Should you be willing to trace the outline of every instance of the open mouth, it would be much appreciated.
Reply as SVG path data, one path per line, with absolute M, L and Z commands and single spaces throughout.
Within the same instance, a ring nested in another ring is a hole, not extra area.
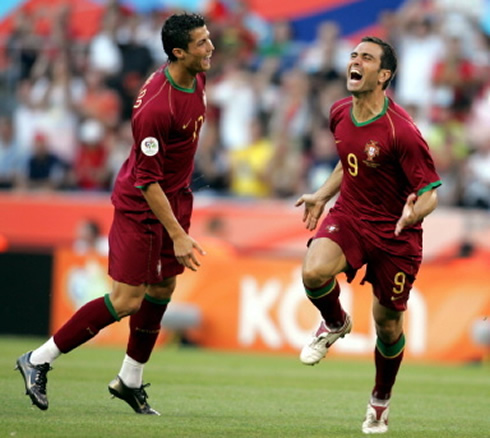
M 359 71 L 355 70 L 351 70 L 350 75 L 350 79 L 353 81 L 359 81 L 361 80 L 363 76 L 362 75 Z

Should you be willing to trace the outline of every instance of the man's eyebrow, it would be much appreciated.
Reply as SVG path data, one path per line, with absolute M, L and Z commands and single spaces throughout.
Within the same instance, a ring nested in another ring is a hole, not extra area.
M 372 58 L 375 58 L 375 55 L 370 52 L 363 52 L 353 51 L 352 50 L 351 55 L 355 54 L 356 55 L 364 56 L 368 56 Z
M 209 39 L 210 39 L 210 33 L 208 33 L 208 34 L 197 40 L 197 43 L 203 42 Z

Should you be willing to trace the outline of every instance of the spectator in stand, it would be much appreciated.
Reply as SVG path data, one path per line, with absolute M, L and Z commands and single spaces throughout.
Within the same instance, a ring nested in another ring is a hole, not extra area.
M 304 185 L 304 174 L 306 166 L 306 161 L 303 153 L 297 148 L 293 148 L 287 133 L 284 129 L 283 131 L 276 133 L 273 139 L 274 153 L 270 160 L 267 172 L 267 179 L 272 191 L 272 197 L 277 198 L 289 198 L 295 195 L 301 191 Z
M 340 36 L 340 29 L 337 23 L 332 21 L 326 21 L 318 26 L 317 33 L 315 40 L 306 48 L 301 56 L 301 68 L 305 70 L 308 74 L 318 75 L 326 79 L 334 79 L 344 75 L 345 65 L 348 60 L 351 48 L 349 43 Z
M 490 139 L 479 148 L 470 156 L 465 165 L 464 179 L 463 206 L 473 208 L 480 208 L 490 210 Z
M 251 34 L 254 42 L 252 47 L 255 51 L 256 46 L 261 45 L 271 38 L 271 34 L 272 30 L 270 24 L 261 16 L 253 11 L 250 6 L 250 0 L 236 0 L 234 3 L 233 13 L 242 24 L 247 31 Z
M 32 16 L 21 9 L 14 16 L 14 22 L 12 31 L 6 43 L 7 54 L 14 77 L 20 81 L 27 79 L 31 76 L 31 71 L 36 61 L 42 46 L 42 39 L 35 32 L 35 24 Z
M 22 162 L 22 157 L 18 148 L 18 146 L 14 138 L 12 122 L 10 118 L 1 115 L 0 120 L 0 189 L 10 189 L 15 185 Z
M 161 23 L 165 18 L 165 12 L 158 10 L 141 18 L 143 20 L 139 22 L 137 33 L 137 38 L 140 44 L 144 45 L 149 51 L 153 60 L 156 65 L 162 65 L 167 61 L 168 57 L 161 49 L 160 37 L 161 29 Z
M 107 139 L 106 143 L 108 152 L 107 162 L 107 170 L 110 180 L 110 187 L 112 189 L 118 172 L 127 157 L 128 153 L 131 148 L 133 141 L 131 123 L 130 121 L 125 121 L 119 124 L 117 128 L 107 133 Z
M 107 255 L 109 251 L 108 236 L 102 234 L 101 227 L 97 221 L 89 218 L 81 220 L 76 229 L 73 245 L 73 250 L 78 254 L 91 254 Z
M 255 64 L 259 69 L 261 64 L 271 58 L 277 60 L 277 69 L 276 74 L 281 75 L 282 73 L 295 67 L 300 57 L 301 52 L 304 48 L 302 44 L 294 39 L 293 30 L 290 22 L 286 20 L 277 20 L 272 24 L 271 39 L 258 47 Z
M 325 93 L 332 90 L 332 84 L 339 84 L 336 89 L 345 90 L 344 79 L 345 74 L 343 66 L 347 63 L 350 55 L 350 46 L 345 39 L 341 38 L 339 26 L 334 22 L 327 21 L 319 26 L 316 39 L 310 47 L 305 50 L 300 66 L 309 76 L 311 86 L 310 99 L 313 106 L 321 106 L 320 100 Z M 314 112 L 317 119 L 319 114 L 325 115 L 328 120 L 329 107 L 324 114 L 319 107 L 318 112 Z M 334 98 L 333 102 L 338 99 Z
M 463 181 L 463 205 L 467 207 L 477 208 L 490 209 L 490 82 L 486 88 L 475 102 L 467 124 L 468 137 L 474 149 L 464 166 Z
M 223 76 L 218 82 L 213 85 L 209 84 L 207 93 L 209 102 L 220 109 L 219 140 L 226 151 L 231 151 L 243 147 L 251 142 L 249 127 L 256 113 L 257 100 L 252 81 L 252 74 L 248 71 L 236 60 L 232 60 L 226 66 L 226 70 Z
M 107 152 L 104 141 L 105 134 L 103 125 L 98 121 L 94 119 L 88 119 L 81 124 L 79 132 L 80 143 L 77 149 L 77 155 L 74 164 L 73 171 L 75 180 L 75 184 L 78 189 L 85 190 L 99 191 L 108 190 L 110 187 L 109 171 L 107 165 Z
M 38 127 L 48 138 L 52 151 L 66 162 L 72 165 L 76 152 L 76 133 L 78 126 L 77 110 L 85 93 L 85 85 L 83 79 L 72 70 L 70 55 L 64 51 L 53 55 L 49 53 L 43 53 L 37 61 L 33 74 L 35 78 L 31 92 L 31 102 L 38 113 Z
M 389 42 L 394 48 L 398 48 L 399 42 L 400 31 L 399 26 L 399 13 L 395 10 L 385 10 L 380 13 L 378 18 L 379 28 L 380 26 L 379 32 L 385 41 Z M 393 80 L 392 84 L 396 84 L 396 76 Z
M 75 155 L 79 119 L 93 118 L 101 121 L 120 146 L 124 148 L 121 120 L 127 120 L 144 72 L 156 63 L 165 63 L 166 55 L 161 49 L 160 35 L 161 21 L 169 12 L 165 6 L 144 16 L 125 9 L 117 0 L 106 0 L 99 31 L 91 40 L 82 41 L 70 30 L 69 7 L 19 9 L 14 16 L 13 30 L 5 42 L 8 66 L 0 74 L 0 90 L 11 94 L 0 101 L 0 112 L 13 114 L 14 137 L 21 154 L 30 155 L 35 133 L 41 131 L 45 133 L 56 154 L 72 163 Z M 213 56 L 213 71 L 208 74 L 208 117 L 202 131 L 193 184 L 200 193 L 208 187 L 212 194 L 223 194 L 229 191 L 229 151 L 250 144 L 250 132 L 246 129 L 257 114 L 269 125 L 272 119 L 276 130 L 286 131 L 292 127 L 283 119 L 275 122 L 284 100 L 283 81 L 292 65 L 308 73 L 310 86 L 308 101 L 311 123 L 300 138 L 300 153 L 314 153 L 308 149 L 328 118 L 331 103 L 345 95 L 343 69 L 338 69 L 345 52 L 345 42 L 340 36 L 338 23 L 328 22 L 318 26 L 316 39 L 308 47 L 295 40 L 290 21 L 283 20 L 268 22 L 254 13 L 249 0 L 208 0 L 200 5 L 213 19 L 209 26 L 218 47 Z M 458 117 L 470 114 L 479 80 L 489 78 L 490 64 L 488 7 L 455 8 L 446 1 L 407 0 L 400 9 L 382 11 L 378 20 L 380 34 L 396 48 L 400 56 L 400 70 L 393 83 L 394 96 L 403 104 L 433 148 L 435 160 L 446 182 L 440 192 L 440 203 L 447 205 L 461 202 L 463 170 L 466 166 L 468 145 L 479 151 L 481 147 L 464 139 L 466 127 L 447 116 L 456 109 Z M 290 153 L 290 137 L 282 132 L 272 138 L 277 152 L 270 176 L 276 185 L 273 196 L 288 196 L 294 188 L 310 185 L 312 176 L 304 167 L 306 157 L 294 150 L 291 157 L 281 157 L 281 153 Z M 111 153 L 115 162 L 119 162 L 117 146 Z M 85 71 L 84 83 L 75 73 Z M 236 87 L 236 80 L 241 74 L 243 83 Z M 215 102 L 212 89 L 219 90 Z M 472 163 L 481 156 L 476 151 Z
M 270 128 L 273 136 L 282 131 L 286 131 L 293 148 L 303 150 L 303 142 L 305 138 L 310 132 L 312 115 L 311 110 L 311 102 L 309 98 L 310 84 L 307 75 L 299 69 L 287 71 L 282 77 L 279 98 L 276 102 L 272 115 Z
M 140 22 L 140 18 L 137 14 L 133 14 L 125 18 L 125 25 L 121 27 L 117 34 L 117 41 L 119 49 L 121 53 L 121 68 L 120 73 L 114 81 L 114 85 L 117 89 L 122 101 L 122 120 L 130 120 L 134 103 L 144 81 L 149 75 L 152 70 L 156 67 L 155 62 L 149 49 L 139 41 L 138 32 Z
M 104 74 L 100 71 L 89 68 L 85 74 L 86 92 L 79 106 L 79 114 L 84 118 L 91 118 L 96 119 L 102 122 L 106 128 L 115 128 L 118 124 L 120 120 L 121 108 L 121 99 L 118 93 L 113 89 L 108 87 L 105 82 Z
M 338 155 L 336 150 L 334 138 L 329 130 L 326 126 L 315 126 L 313 130 L 311 150 L 308 156 L 308 167 L 306 175 L 306 186 L 310 192 L 314 192 L 319 189 L 322 184 L 326 181 L 333 171 L 338 162 Z
M 39 190 L 53 190 L 65 188 L 69 177 L 69 168 L 65 162 L 51 150 L 47 137 L 43 132 L 38 132 L 34 137 L 33 150 L 32 154 L 28 157 L 25 168 L 21 173 L 18 182 L 18 187 L 22 189 Z
M 230 176 L 229 159 L 229 151 L 225 149 L 223 145 L 220 141 L 219 120 L 220 109 L 213 105 L 207 106 L 207 113 L 206 120 L 201 131 L 199 146 L 196 153 L 195 164 L 191 187 L 194 193 L 224 194 L 228 192 Z
M 463 167 L 470 153 L 470 146 L 468 142 L 464 123 L 456 119 L 450 108 L 442 107 L 439 109 L 437 122 L 428 124 L 426 136 L 427 142 L 431 150 L 436 167 L 444 183 L 438 190 L 438 201 L 440 205 L 453 206 L 460 204 L 461 199 Z
M 117 34 L 117 41 L 122 57 L 122 63 L 121 74 L 125 75 L 129 73 L 136 73 L 145 79 L 149 74 L 157 66 L 151 52 L 141 41 L 139 34 L 139 30 L 142 22 L 142 17 L 137 14 L 132 14 L 125 18 L 125 25 L 121 28 Z
M 400 68 L 397 78 L 396 87 L 396 97 L 402 106 L 412 106 L 416 123 L 428 117 L 432 93 L 432 74 L 436 60 L 441 56 L 443 44 L 441 35 L 436 32 L 436 25 L 434 17 L 427 14 L 422 8 L 419 2 L 408 2 L 406 7 L 402 9 L 398 15 L 399 27 L 398 49 Z
M 32 151 L 33 140 L 38 128 L 39 111 L 37 110 L 32 102 L 31 96 L 32 84 L 31 80 L 27 79 L 18 83 L 16 94 L 16 106 L 14 107 L 12 117 L 15 141 L 18 145 L 21 154 L 26 158 Z
M 440 113 L 450 111 L 449 118 L 464 121 L 469 112 L 473 100 L 481 86 L 481 80 L 478 69 L 471 59 L 464 53 L 462 41 L 461 37 L 454 34 L 446 37 L 444 54 L 436 63 L 433 71 L 432 80 L 434 91 L 432 102 L 431 119 L 437 122 L 442 118 L 446 118 L 445 115 Z
M 88 66 L 91 68 L 101 72 L 108 78 L 115 78 L 122 68 L 122 56 L 116 40 L 116 34 L 120 21 L 121 13 L 118 7 L 110 3 L 103 15 L 100 32 L 90 41 L 88 49 Z
M 312 118 L 313 116 L 312 126 L 316 127 L 317 125 L 324 126 L 328 125 L 330 110 L 334 102 L 346 96 L 345 79 L 345 75 L 340 78 L 335 80 L 331 80 L 327 82 L 323 82 L 323 85 L 317 93 L 311 93 L 310 97 L 312 104 Z
M 310 85 L 306 73 L 297 69 L 289 71 L 282 76 L 279 97 L 275 103 L 270 122 L 270 130 L 274 147 L 274 153 L 268 171 L 270 182 L 274 196 L 282 198 L 294 196 L 303 188 L 306 165 L 305 148 L 312 124 L 311 102 L 309 98 Z
M 226 19 L 218 24 L 220 28 L 220 37 L 218 42 L 220 49 L 225 57 L 239 59 L 247 62 L 253 55 L 257 47 L 257 36 L 249 26 L 251 22 L 245 22 L 251 16 L 245 4 L 236 4 L 234 8 L 232 4 L 227 11 Z
M 270 161 L 274 153 L 273 145 L 265 132 L 262 122 L 259 118 L 254 118 L 251 123 L 250 130 L 252 138 L 251 143 L 242 148 L 230 152 L 231 181 L 230 184 L 230 194 L 238 197 L 255 198 L 261 198 L 270 197 L 272 193 L 267 176 Z

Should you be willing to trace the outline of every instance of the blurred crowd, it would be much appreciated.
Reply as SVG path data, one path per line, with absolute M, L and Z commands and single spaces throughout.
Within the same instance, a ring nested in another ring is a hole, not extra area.
M 79 39 L 70 29 L 70 3 L 50 12 L 51 25 L 43 31 L 36 22 L 43 13 L 17 12 L 13 31 L 0 45 L 0 189 L 7 190 L 110 191 L 114 177 L 132 145 L 130 117 L 133 103 L 143 82 L 150 72 L 166 61 L 160 38 L 161 25 L 172 10 L 155 11 L 150 14 L 138 14 L 111 0 L 107 0 L 97 34 L 88 40 Z M 345 72 L 350 52 L 357 42 L 343 38 L 337 22 L 325 22 L 317 27 L 315 41 L 305 42 L 295 39 L 293 27 L 287 20 L 269 22 L 254 13 L 244 0 L 211 1 L 205 13 L 215 48 L 207 89 L 208 112 L 196 160 L 193 188 L 196 193 L 249 198 L 288 198 L 318 188 L 333 169 L 337 161 L 335 146 L 329 131 L 329 110 L 333 102 L 346 95 Z M 379 18 L 379 36 L 393 44 L 399 54 L 399 71 L 388 93 L 409 111 L 428 142 L 444 184 L 439 191 L 441 205 L 490 209 L 490 31 L 480 19 L 482 11 L 444 6 L 455 2 L 409 0 L 399 11 L 384 11 Z

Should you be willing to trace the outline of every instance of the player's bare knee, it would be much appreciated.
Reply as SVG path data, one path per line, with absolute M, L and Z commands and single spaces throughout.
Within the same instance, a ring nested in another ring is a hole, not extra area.
M 148 291 L 148 295 L 158 300 L 166 300 L 166 299 L 170 300 L 173 294 L 174 290 L 172 287 L 172 289 L 166 288 L 153 288 Z
M 126 315 L 132 315 L 134 314 L 140 309 L 141 305 L 141 300 L 135 301 L 137 300 L 133 300 L 129 302 L 128 302 L 126 307 L 124 311 Z
M 304 267 L 303 269 L 302 276 L 304 285 L 309 288 L 316 288 L 320 287 L 326 283 L 330 279 L 334 276 L 329 272 L 326 271 L 319 266 L 312 267 Z
M 397 341 L 400 337 L 403 331 L 403 326 L 399 324 L 397 320 L 386 320 L 380 323 L 376 323 L 376 334 L 380 340 L 387 344 L 391 344 Z
M 114 309 L 119 317 L 122 318 L 133 314 L 137 312 L 141 305 L 141 299 L 136 297 L 127 297 L 117 296 L 115 297 L 111 296 L 111 302 Z
M 158 300 L 166 300 L 166 299 L 170 300 L 172 296 L 176 286 L 176 281 L 175 277 L 174 277 L 163 280 L 162 283 L 149 285 L 147 290 L 147 294 L 154 298 Z

